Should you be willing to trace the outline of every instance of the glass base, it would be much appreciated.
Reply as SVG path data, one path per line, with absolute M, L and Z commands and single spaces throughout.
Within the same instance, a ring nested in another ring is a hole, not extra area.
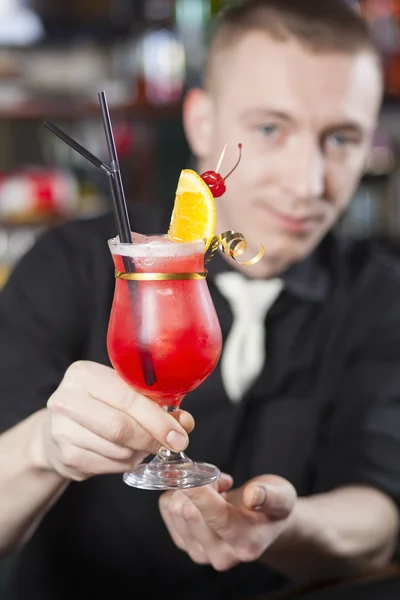
M 132 471 L 124 474 L 123 479 L 126 484 L 133 487 L 149 490 L 169 490 L 184 489 L 203 486 L 213 482 L 219 478 L 221 474 L 218 468 L 208 463 L 194 462 L 183 453 L 173 453 L 163 447 L 156 457 L 149 464 L 141 464 Z

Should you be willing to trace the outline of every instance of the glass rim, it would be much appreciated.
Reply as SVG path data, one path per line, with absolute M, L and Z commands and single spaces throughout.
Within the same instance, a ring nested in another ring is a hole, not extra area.
M 122 255 L 134 257 L 145 257 L 151 255 L 155 257 L 182 256 L 205 252 L 205 242 L 203 239 L 186 242 L 174 242 L 166 239 L 165 243 L 150 243 L 124 242 L 120 242 L 118 236 L 107 241 L 108 245 L 113 255 Z M 166 234 L 141 234 L 151 237 L 166 238 Z

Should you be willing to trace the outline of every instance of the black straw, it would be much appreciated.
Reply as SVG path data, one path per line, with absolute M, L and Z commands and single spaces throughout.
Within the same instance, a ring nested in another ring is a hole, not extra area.
M 127 237 L 127 233 L 130 229 L 128 214 L 126 208 L 125 196 L 123 194 L 123 205 L 126 209 L 122 208 L 119 199 L 121 195 L 116 182 L 114 171 L 107 165 L 87 149 L 79 143 L 68 134 L 50 121 L 44 120 L 44 126 L 95 166 L 101 169 L 106 173 L 108 177 L 116 223 L 118 233 L 121 241 L 129 240 L 125 243 L 131 243 L 131 235 Z M 129 272 L 133 272 L 130 264 Z
M 68 145 L 94 165 L 104 171 L 107 175 L 113 206 L 115 220 L 120 241 L 124 243 L 132 243 L 131 230 L 121 176 L 119 168 L 115 145 L 107 103 L 104 92 L 99 95 L 102 109 L 104 125 L 106 133 L 107 143 L 109 149 L 112 167 L 107 165 L 57 126 L 48 120 L 44 121 L 44 126 Z M 156 382 L 156 378 L 152 358 L 149 349 L 139 336 L 140 351 L 139 351 L 144 379 L 147 386 L 150 386 Z M 138 300 L 138 284 L 134 281 L 127 281 L 129 293 L 133 304 L 133 302 Z M 124 267 L 127 272 L 135 272 L 135 265 L 133 260 L 126 256 L 122 256 Z
M 48 129 L 66 143 L 90 162 L 97 167 L 103 170 L 107 173 L 111 172 L 110 167 L 103 162 L 66 133 L 53 123 L 47 120 L 45 120 L 43 124 Z
M 119 165 L 109 111 L 107 102 L 105 92 L 101 91 L 98 95 L 102 113 L 105 133 L 110 159 L 110 165 L 114 180 L 113 184 L 115 192 L 116 200 L 115 206 L 116 210 L 116 217 L 119 223 L 119 235 L 121 243 L 132 243 L 131 233 L 125 195 Z
M 120 242 L 132 244 L 131 226 L 129 222 L 129 218 L 126 201 L 113 133 L 111 121 L 105 92 L 101 91 L 98 95 L 101 108 L 105 133 L 110 159 L 110 172 L 108 173 L 110 189 L 113 201 L 114 211 Z M 156 381 L 156 377 L 153 363 L 150 351 L 143 339 L 139 328 L 139 352 L 144 379 L 147 386 L 153 385 Z M 127 281 L 129 292 L 132 302 L 140 302 L 138 284 L 136 281 Z M 129 257 L 123 256 L 124 268 L 126 272 L 135 272 L 135 264 L 133 259 Z

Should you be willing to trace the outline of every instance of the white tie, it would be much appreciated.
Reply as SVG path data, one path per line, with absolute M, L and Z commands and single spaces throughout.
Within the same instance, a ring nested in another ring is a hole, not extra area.
M 223 348 L 221 360 L 221 373 L 224 386 L 229 398 L 235 403 L 239 402 L 260 373 L 265 361 L 265 331 L 264 322 L 267 312 L 277 298 L 283 287 L 283 281 L 276 278 L 269 280 L 249 280 L 237 272 L 225 272 L 215 276 L 215 282 L 220 292 L 229 302 L 233 315 L 233 324 Z

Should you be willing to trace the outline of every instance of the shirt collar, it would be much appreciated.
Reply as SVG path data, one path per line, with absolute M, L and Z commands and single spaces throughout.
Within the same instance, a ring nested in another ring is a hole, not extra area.
M 316 302 L 324 302 L 328 296 L 331 285 L 331 275 L 327 264 L 323 259 L 322 247 L 318 247 L 309 255 L 301 261 L 290 266 L 282 275 L 286 289 L 295 296 L 305 300 Z
M 303 300 L 318 302 L 324 302 L 328 296 L 331 287 L 332 277 L 332 273 L 330 267 L 330 256 L 333 234 L 329 234 L 316 249 L 303 260 L 290 266 L 287 270 L 278 275 L 283 281 L 285 289 L 291 294 Z M 219 273 L 231 270 L 235 270 L 232 261 L 225 259 L 218 250 L 206 267 L 212 280 Z

